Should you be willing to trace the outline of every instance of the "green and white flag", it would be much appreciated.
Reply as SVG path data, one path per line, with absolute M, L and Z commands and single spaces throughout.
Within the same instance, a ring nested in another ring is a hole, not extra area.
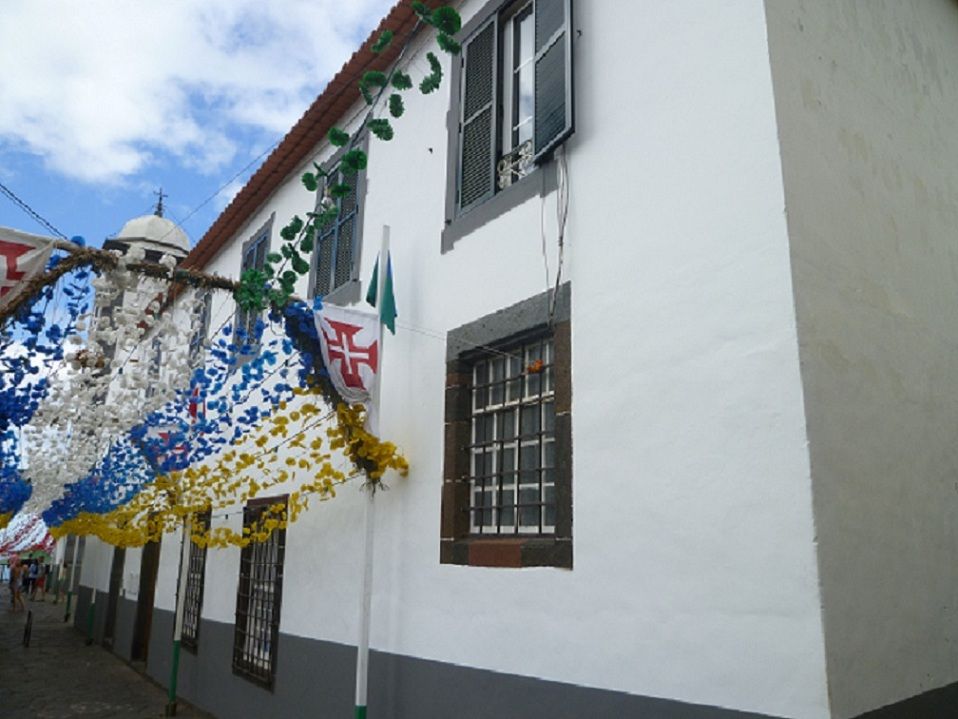
M 386 262 L 386 272 L 383 291 L 382 305 L 379 309 L 380 322 L 387 327 L 391 333 L 395 335 L 395 320 L 398 315 L 396 309 L 395 299 L 393 291 L 393 280 L 391 266 L 391 257 L 387 253 Z M 375 308 L 377 304 L 379 261 L 378 255 L 366 297 L 367 303 Z

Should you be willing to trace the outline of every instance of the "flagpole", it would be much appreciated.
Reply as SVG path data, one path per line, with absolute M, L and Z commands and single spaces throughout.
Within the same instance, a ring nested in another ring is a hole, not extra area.
M 364 509 L 364 553 L 362 586 L 360 598 L 359 637 L 357 652 L 355 705 L 355 719 L 367 719 L 367 698 L 370 624 L 373 568 L 375 501 L 375 485 L 370 482 L 366 485 Z M 380 432 L 380 410 L 383 357 L 383 338 L 381 319 L 377 324 L 379 339 L 378 364 L 376 371 L 377 380 L 374 384 L 368 415 L 368 431 L 377 437 Z M 377 315 L 381 312 L 388 267 L 389 237 L 390 229 L 388 225 L 384 225 L 379 260 L 378 284 L 376 298 Z
M 189 562 L 189 552 L 191 541 L 191 515 L 187 515 L 183 521 L 179 573 L 174 626 L 170 685 L 168 691 L 168 702 L 165 709 L 165 716 L 176 716 L 177 706 L 176 698 L 177 694 L 178 672 L 184 614 Z
M 73 593 L 75 573 L 80 539 L 80 535 L 74 535 L 74 545 L 72 559 L 69 576 L 69 582 L 67 590 L 67 598 L 64 622 L 68 622 L 70 618 L 71 602 Z

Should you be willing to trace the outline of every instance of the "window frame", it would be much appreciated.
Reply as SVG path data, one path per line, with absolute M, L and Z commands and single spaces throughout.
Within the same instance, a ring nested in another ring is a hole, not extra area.
M 286 528 L 273 529 L 268 542 L 251 542 L 241 550 L 234 625 L 234 639 L 232 657 L 232 673 L 270 690 L 274 687 L 277 666 L 279 631 L 281 613 L 286 539 Z M 254 666 L 255 660 L 249 655 L 250 620 L 255 618 L 251 611 L 249 604 L 254 591 L 252 587 L 254 563 L 256 559 L 269 559 L 268 546 L 276 542 L 276 557 L 272 564 L 275 568 L 275 575 L 272 579 L 271 604 L 268 618 L 258 617 L 269 621 L 268 638 L 269 645 L 264 667 Z M 243 508 L 243 525 L 245 530 L 270 505 L 281 502 L 288 503 L 288 494 L 277 497 L 250 499 Z M 244 574 L 244 567 L 249 567 L 249 573 Z
M 251 249 L 261 242 L 265 240 L 265 250 L 263 255 L 265 267 L 265 259 L 271 250 L 272 228 L 275 218 L 274 211 L 265 222 L 254 232 L 248 238 L 241 247 L 240 264 L 240 278 L 245 270 L 250 268 L 245 266 L 245 261 Z M 237 306 L 234 318 L 233 337 L 237 338 L 237 331 L 242 325 L 248 332 L 246 342 L 256 350 L 249 356 L 243 357 L 237 354 L 237 366 L 242 364 L 258 352 L 260 344 L 251 342 L 250 338 L 252 333 L 248 331 L 251 326 L 255 326 L 254 313 L 247 313 Z M 256 318 L 262 319 L 262 313 Z M 237 347 L 241 346 L 237 342 Z
M 566 282 L 559 289 L 551 326 L 549 322 L 552 292 L 543 293 L 450 331 L 447 340 L 447 355 L 440 558 L 442 564 L 513 568 L 539 566 L 572 569 L 572 507 L 571 332 L 570 316 L 571 286 Z M 555 521 L 554 532 L 548 534 L 515 532 L 500 534 L 473 534 L 470 505 L 473 398 L 473 369 L 477 360 L 490 353 L 481 351 L 482 347 L 504 348 L 513 347 L 549 335 L 553 341 L 553 377 L 555 417 L 554 434 Z
M 569 54 L 565 78 L 568 90 L 567 120 L 569 127 L 568 133 L 558 136 L 537 154 L 533 143 L 533 164 L 527 174 L 501 189 L 497 189 L 498 181 L 495 166 L 500 158 L 503 109 L 499 91 L 503 70 L 500 19 L 521 11 L 527 4 L 534 4 L 535 0 L 491 0 L 463 26 L 457 37 L 463 47 L 490 22 L 494 22 L 496 39 L 496 64 L 494 102 L 497 116 L 493 126 L 493 190 L 491 196 L 464 209 L 459 208 L 460 155 L 463 97 L 464 52 L 453 59 L 449 72 L 450 104 L 447 114 L 447 169 L 445 222 L 441 235 L 441 253 L 449 252 L 459 240 L 512 209 L 535 197 L 545 197 L 557 189 L 557 170 L 553 155 L 556 148 L 567 142 L 575 127 L 575 112 L 574 55 L 571 51 L 575 25 L 574 2 L 565 0 L 568 14 L 567 45 Z M 533 76 L 539 55 L 533 47 Z M 554 40 L 545 47 L 550 48 L 555 44 Z
M 323 298 L 324 302 L 340 306 L 354 304 L 362 298 L 360 273 L 367 188 L 367 168 L 359 171 L 353 176 L 356 186 L 356 206 L 353 211 L 354 231 L 350 275 L 349 279 L 342 284 L 331 289 Z M 314 299 L 316 292 L 320 246 L 320 233 L 317 232 L 314 242 L 314 249 L 310 256 L 310 269 L 308 283 L 308 299 Z M 328 161 L 319 164 L 325 169 L 332 167 L 339 163 L 347 148 L 343 146 Z M 320 205 L 326 185 L 326 178 L 320 178 L 320 185 L 316 193 L 315 211 L 320 213 Z M 364 150 L 368 156 L 369 143 L 368 135 L 363 134 L 352 148 Z M 339 210 L 336 221 L 335 234 L 338 240 L 342 199 L 336 199 Z
M 203 598 L 205 586 L 205 572 L 208 547 L 201 547 L 190 539 L 186 579 L 183 622 L 180 639 L 182 647 L 195 654 L 198 650 L 202 613 Z M 211 511 L 207 511 L 193 516 L 194 527 L 198 525 L 208 534 L 211 522 Z

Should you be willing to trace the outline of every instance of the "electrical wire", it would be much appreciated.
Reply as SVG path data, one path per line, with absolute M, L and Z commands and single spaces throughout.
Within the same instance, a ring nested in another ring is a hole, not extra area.
M 67 240 L 66 235 L 59 230 L 5 185 L 0 182 L 0 193 L 8 198 L 22 210 L 43 227 L 61 239 Z
M 556 279 L 552 295 L 549 316 L 549 325 L 553 326 L 557 307 L 559 290 L 561 281 L 564 257 L 565 233 L 570 201 L 569 182 L 569 175 L 564 146 L 560 146 L 555 154 L 557 169 L 556 215 L 557 223 L 557 235 L 558 253 Z

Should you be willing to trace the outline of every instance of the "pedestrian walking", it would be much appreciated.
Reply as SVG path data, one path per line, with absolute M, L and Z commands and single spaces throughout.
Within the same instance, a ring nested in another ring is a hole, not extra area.
M 26 594 L 32 598 L 38 571 L 38 564 L 37 560 L 29 560 L 29 567 L 27 571 L 27 581 Z
M 34 582 L 33 592 L 31 598 L 32 601 L 36 601 L 38 594 L 41 602 L 45 600 L 45 583 L 47 572 L 45 565 L 41 564 L 38 564 L 37 575 Z
M 25 571 L 23 565 L 17 562 L 11 568 L 10 588 L 11 592 L 11 611 L 16 612 L 19 605 L 20 610 L 25 610 L 25 605 L 22 594 L 23 584 Z

